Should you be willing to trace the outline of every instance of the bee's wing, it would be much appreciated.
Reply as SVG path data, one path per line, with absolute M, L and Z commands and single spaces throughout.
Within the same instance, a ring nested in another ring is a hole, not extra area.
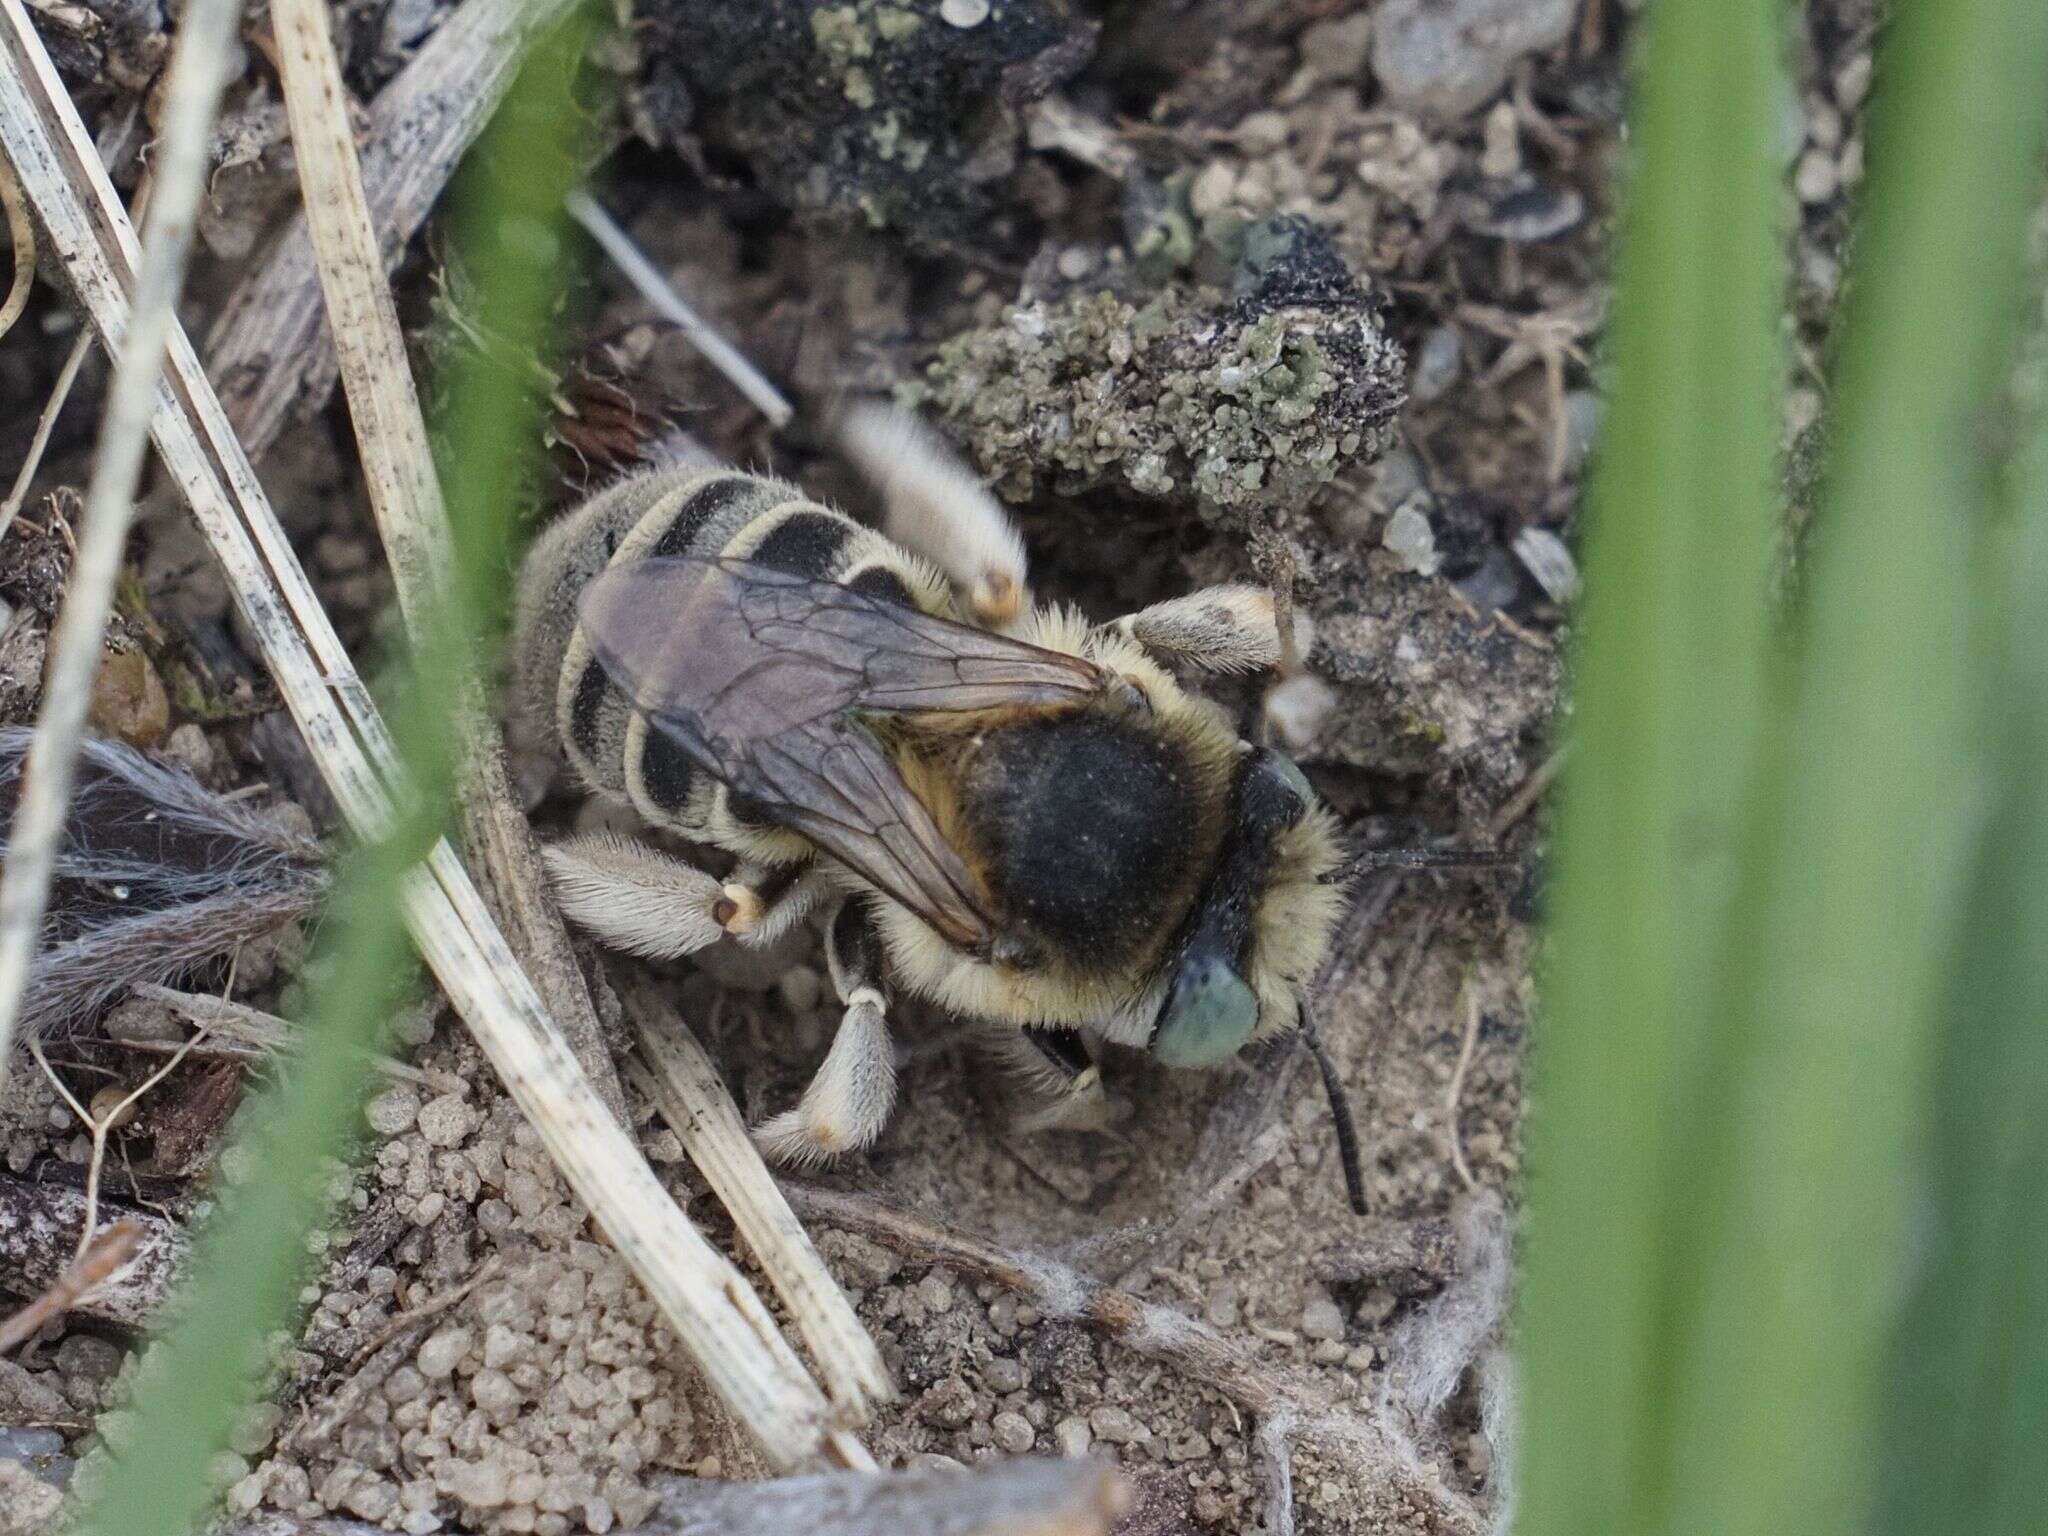
M 921 714 L 1084 703 L 1104 687 L 1103 675 L 1092 663 L 942 619 L 829 582 L 811 580 L 735 559 L 652 559 L 608 569 L 591 582 L 581 603 L 581 625 L 602 665 L 641 711 L 706 771 L 867 878 L 957 943 L 972 946 L 990 935 L 964 866 L 871 734 L 851 718 L 860 713 Z

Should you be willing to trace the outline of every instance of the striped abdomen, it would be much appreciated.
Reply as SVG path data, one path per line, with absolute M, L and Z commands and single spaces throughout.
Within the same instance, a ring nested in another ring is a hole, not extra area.
M 839 581 L 862 591 L 939 613 L 951 613 L 950 593 L 940 573 L 873 530 L 811 500 L 784 482 L 725 469 L 690 466 L 657 470 L 605 490 L 537 539 L 521 571 L 516 624 L 516 681 L 523 706 L 547 719 L 573 768 L 590 789 L 626 800 L 647 822 L 768 860 L 802 857 L 803 844 L 754 818 L 647 722 L 608 679 L 576 624 L 577 601 L 586 584 L 612 561 L 685 556 L 741 558 L 806 578 Z

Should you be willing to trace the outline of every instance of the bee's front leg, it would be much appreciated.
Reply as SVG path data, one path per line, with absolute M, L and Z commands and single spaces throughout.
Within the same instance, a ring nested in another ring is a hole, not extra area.
M 1027 1133 L 1048 1130 L 1103 1130 L 1121 1118 L 1121 1106 L 1109 1096 L 1083 1035 L 1072 1028 L 1030 1028 L 1021 1032 L 1031 1055 L 1032 1074 L 1049 1080 L 1053 1089 L 1050 1101 L 1018 1118 L 1015 1129 Z
M 827 957 L 832 979 L 845 1011 L 830 1050 L 795 1108 L 773 1117 L 755 1129 L 755 1140 L 767 1157 L 782 1163 L 813 1164 L 871 1145 L 886 1124 L 895 1097 L 895 1061 L 886 1022 L 887 999 L 882 989 L 882 949 L 863 900 L 856 897 L 844 901 L 828 930 Z

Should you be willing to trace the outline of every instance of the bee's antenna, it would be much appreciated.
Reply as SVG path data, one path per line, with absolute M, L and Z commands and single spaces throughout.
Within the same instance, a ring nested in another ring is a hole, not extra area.
M 1356 1124 L 1346 1091 L 1321 1036 L 1313 1010 L 1305 1001 L 1300 1016 L 1300 1031 L 1318 1067 L 1331 1110 L 1342 1170 L 1350 1205 L 1357 1215 L 1368 1214 Z

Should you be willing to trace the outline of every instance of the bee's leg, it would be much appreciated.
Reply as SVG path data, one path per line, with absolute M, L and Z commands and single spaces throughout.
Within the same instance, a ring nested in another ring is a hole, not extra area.
M 765 1155 L 779 1163 L 812 1164 L 870 1145 L 885 1126 L 895 1097 L 895 1061 L 886 1023 L 886 998 L 882 990 L 882 948 L 863 901 L 850 897 L 834 916 L 827 938 L 828 966 L 845 1011 L 829 1052 L 795 1108 L 766 1120 L 753 1134 Z
M 725 931 L 749 946 L 767 946 L 782 937 L 811 910 L 826 885 L 809 863 L 764 865 L 744 864 L 719 889 L 711 913 Z
M 1117 620 L 1110 626 L 1162 659 L 1218 673 L 1241 673 L 1269 669 L 1279 665 L 1283 657 L 1272 592 L 1266 587 L 1241 582 L 1214 586 L 1155 604 Z M 1297 615 L 1295 656 L 1305 655 L 1309 646 L 1306 617 Z
M 700 950 L 726 933 L 714 912 L 722 896 L 719 882 L 709 874 L 638 841 L 612 833 L 590 833 L 545 846 L 541 852 L 562 913 L 609 948 L 653 959 L 671 959 Z
M 866 401 L 846 409 L 838 423 L 838 436 L 845 454 L 884 497 L 886 535 L 895 542 L 933 562 L 964 595 L 974 620 L 990 628 L 1001 628 L 1029 609 L 1024 543 L 1013 521 L 974 473 L 917 417 L 887 404 Z
M 1105 1130 L 1119 1118 L 1118 1107 L 1105 1090 L 1100 1071 L 1079 1031 L 1066 1028 L 1030 1028 L 1021 1032 L 1032 1073 L 1052 1086 L 1050 1101 L 1016 1119 L 1015 1129 L 1027 1133 L 1048 1130 Z

